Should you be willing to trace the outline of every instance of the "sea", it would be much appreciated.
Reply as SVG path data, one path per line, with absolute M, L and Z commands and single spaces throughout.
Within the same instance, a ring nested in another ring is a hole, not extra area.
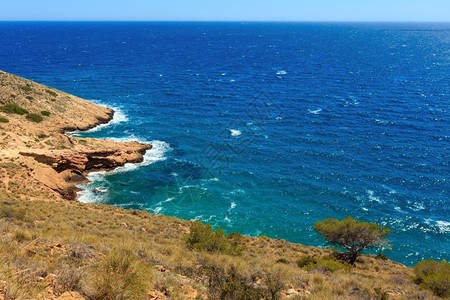
M 314 223 L 327 218 L 343 218 L 347 216 L 389 227 L 391 248 L 382 251 L 390 258 L 411 266 L 423 258 L 450 259 L 450 23 L 333 23 L 183 22 L 0 22 L 0 69 L 56 88 L 115 109 L 114 121 L 85 132 L 70 133 L 75 136 L 152 143 L 153 149 L 147 152 L 143 163 L 126 165 L 110 172 L 90 173 L 90 183 L 81 186 L 79 202 L 100 203 L 210 223 L 225 230 L 253 236 L 262 235 L 325 248 L 325 241 L 313 229 Z

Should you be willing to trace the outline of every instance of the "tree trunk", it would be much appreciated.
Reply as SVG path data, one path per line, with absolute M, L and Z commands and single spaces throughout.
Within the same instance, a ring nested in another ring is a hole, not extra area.
M 356 251 L 352 251 L 350 254 L 350 262 L 349 260 L 350 265 L 352 265 L 353 266 L 356 260 L 359 253 Z

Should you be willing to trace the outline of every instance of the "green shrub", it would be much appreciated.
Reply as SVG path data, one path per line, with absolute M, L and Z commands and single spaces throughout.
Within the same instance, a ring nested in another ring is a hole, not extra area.
M 445 260 L 443 260 L 440 262 L 430 259 L 426 260 L 422 260 L 415 265 L 414 270 L 416 277 L 415 282 L 420 285 L 433 291 L 437 296 L 444 297 L 450 297 L 450 263 Z
M 33 91 L 32 90 L 32 88 L 28 85 L 24 85 L 26 86 L 21 86 L 21 89 L 27 92 Z
M 317 264 L 322 267 L 327 271 L 334 272 L 339 270 L 343 270 L 349 272 L 351 272 L 352 268 L 350 264 L 340 261 L 330 257 L 323 257 L 325 258 L 320 258 L 317 260 Z
M 51 99 L 50 100 L 50 101 L 55 102 L 57 100 L 53 98 Z
M 145 299 L 150 285 L 150 281 L 151 277 L 148 269 L 138 261 L 136 254 L 132 250 L 125 248 L 116 248 L 110 252 L 104 260 L 99 263 L 92 275 L 93 299 Z
M 305 256 L 301 256 L 297 261 L 297 263 L 298 267 L 303 268 L 309 268 L 307 267 L 313 265 L 317 264 L 317 260 L 313 257 L 308 255 L 303 255 Z
M 28 232 L 21 230 L 16 230 L 13 235 L 14 240 L 15 240 L 21 243 L 25 241 L 31 240 L 32 237 L 31 236 Z
M 7 118 L 1 117 L 0 118 L 0 123 L 8 123 L 9 121 Z
M 275 270 L 274 272 L 267 274 L 266 279 L 265 277 L 264 284 L 265 282 L 267 293 L 266 291 L 265 299 L 281 299 L 281 297 L 280 293 L 285 286 L 285 279 L 282 273 L 282 270 Z
M 281 259 L 276 260 L 276 263 L 289 264 L 289 261 L 288 260 L 284 258 L 279 258 Z
M 23 115 L 28 113 L 29 112 L 25 109 L 21 107 L 16 104 L 7 104 L 3 106 L 0 106 L 0 111 L 2 111 L 6 113 L 13 114 Z
M 389 294 L 386 292 L 381 290 L 381 288 L 374 288 L 375 293 L 378 295 L 380 300 L 388 300 L 389 298 Z
M 26 96 L 26 99 L 30 100 L 30 101 L 34 99 L 32 96 Z
M 227 254 L 239 256 L 240 255 L 246 250 L 245 241 L 242 240 L 242 235 L 239 234 L 235 232 L 230 234 L 226 235 L 226 238 L 228 242 L 228 247 L 226 251 L 224 252 Z
M 50 116 L 51 113 L 48 111 L 41 111 L 41 114 L 45 116 Z
M 51 90 L 47 89 L 45 91 L 49 94 L 54 97 L 57 97 L 59 95 L 57 93 Z
M 381 253 L 378 253 L 375 258 L 378 259 L 382 260 L 386 260 L 388 259 L 387 256 Z
M 1 205 L 0 206 L 0 219 L 2 218 L 11 219 L 15 219 L 23 221 L 26 220 L 26 211 L 23 209 L 19 209 L 11 206 Z
M 211 224 L 204 225 L 201 221 L 196 221 L 191 224 L 190 233 L 187 235 L 186 240 L 188 248 L 192 250 L 201 250 L 209 252 L 219 252 L 227 254 L 236 255 L 241 255 L 245 248 L 242 244 L 240 235 L 236 233 L 233 233 L 226 236 L 223 230 L 219 226 L 217 230 L 218 231 L 214 231 Z
M 330 256 L 317 258 L 317 259 L 311 256 L 306 255 L 300 257 L 297 261 L 297 265 L 301 268 L 307 270 L 311 270 L 317 268 L 322 268 L 326 271 L 334 272 L 340 270 L 351 271 L 351 265 L 335 259 L 335 258 Z
M 267 291 L 255 285 L 252 279 L 258 276 L 251 276 L 249 277 L 239 273 L 236 267 L 232 267 L 227 269 L 214 265 L 208 265 L 203 267 L 202 268 L 202 273 L 206 276 L 208 289 L 207 292 L 210 299 L 221 299 L 225 300 L 244 299 L 252 300 L 253 299 L 268 299 Z
M 32 122 L 38 123 L 42 121 L 43 119 L 41 115 L 35 114 L 27 114 L 26 117 L 26 119 Z
M 187 244 L 189 249 L 194 250 L 203 250 L 209 252 L 216 252 L 214 251 L 224 252 L 227 247 L 227 242 L 223 230 L 219 227 L 216 232 L 212 229 L 212 225 L 208 224 L 204 225 L 201 221 L 196 221 L 191 224 L 190 232 L 187 237 Z
M 78 291 L 82 290 L 82 278 L 84 274 L 84 271 L 73 266 L 68 265 L 64 263 L 58 273 L 56 284 L 56 291 L 59 295 L 67 291 Z

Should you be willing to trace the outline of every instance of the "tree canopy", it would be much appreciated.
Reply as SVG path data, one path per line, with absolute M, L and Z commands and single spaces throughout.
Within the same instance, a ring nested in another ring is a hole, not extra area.
M 349 251 L 349 263 L 354 264 L 358 255 L 359 255 L 362 250 L 374 247 L 379 247 L 387 244 L 388 240 L 384 237 L 392 232 L 390 229 L 384 226 L 379 226 L 374 223 L 361 222 L 350 217 L 346 217 L 342 221 L 337 219 L 330 218 L 314 223 L 314 229 L 327 240 L 329 244 L 337 245 L 346 249 Z

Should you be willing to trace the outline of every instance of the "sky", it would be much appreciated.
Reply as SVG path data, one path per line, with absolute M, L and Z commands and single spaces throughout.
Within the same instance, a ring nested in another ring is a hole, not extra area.
M 450 0 L 0 0 L 0 21 L 156 21 L 439 21 L 450 22 Z

